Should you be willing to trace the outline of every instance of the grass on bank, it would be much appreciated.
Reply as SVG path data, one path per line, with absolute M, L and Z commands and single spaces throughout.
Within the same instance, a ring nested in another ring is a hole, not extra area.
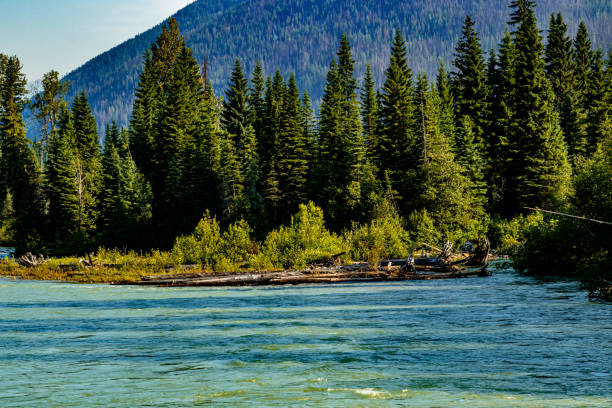
M 336 254 L 345 253 L 344 258 L 374 263 L 381 259 L 405 257 L 416 249 L 417 244 L 411 241 L 411 235 L 404 229 L 402 220 L 390 206 L 382 206 L 376 211 L 372 221 L 363 225 L 357 225 L 342 234 L 336 234 L 325 229 L 323 211 L 312 203 L 300 206 L 299 211 L 287 225 L 270 232 L 262 242 L 256 242 L 248 224 L 243 221 L 237 222 L 222 231 L 217 220 L 208 213 L 204 215 L 192 234 L 178 237 L 171 251 L 153 251 L 147 254 L 131 252 L 126 253 L 102 248 L 93 256 L 101 266 L 87 268 L 77 257 L 53 258 L 43 265 L 32 268 L 21 267 L 14 261 L 0 262 L 0 275 L 24 279 L 57 280 L 85 283 L 138 282 L 143 276 L 170 273 L 181 273 L 188 264 L 188 272 L 233 272 L 253 270 L 275 270 L 302 269 L 314 262 L 328 258 Z

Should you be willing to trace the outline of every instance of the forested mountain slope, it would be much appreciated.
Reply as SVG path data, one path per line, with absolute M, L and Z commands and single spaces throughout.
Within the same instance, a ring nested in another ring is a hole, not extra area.
M 284 75 L 295 72 L 301 88 L 311 93 L 315 106 L 319 104 L 328 67 L 341 33 L 346 33 L 354 47 L 357 77 L 361 78 L 367 62 L 371 64 L 374 77 L 379 85 L 388 62 L 393 31 L 399 27 L 407 40 L 409 64 L 413 71 L 435 72 L 440 59 L 450 62 L 465 14 L 474 17 L 485 51 L 495 46 L 506 25 L 508 0 L 409 0 L 198 0 L 175 14 L 187 42 L 200 62 L 207 56 L 211 67 L 210 78 L 215 89 L 220 92 L 225 86 L 235 59 L 240 57 L 248 72 L 252 71 L 257 59 L 261 60 L 266 74 L 272 75 L 271 69 L 279 68 Z M 66 76 L 72 84 L 71 97 L 83 89 L 87 94 L 101 129 L 114 118 L 122 125 L 126 125 L 132 109 L 134 89 L 141 67 L 142 55 L 162 29 L 156 27 L 100 55 Z M 537 11 L 542 30 L 546 30 L 550 12 L 562 11 L 572 36 L 579 21 L 584 20 L 594 43 L 607 50 L 612 40 L 612 2 L 605 0 L 539 0 Z

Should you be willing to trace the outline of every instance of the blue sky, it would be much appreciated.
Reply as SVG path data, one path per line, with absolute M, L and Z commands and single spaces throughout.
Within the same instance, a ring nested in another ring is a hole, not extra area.
M 63 75 L 80 66 L 91 58 L 152 27 L 194 0 L 0 0 L 0 53 L 18 56 L 24 66 L 23 70 L 30 82 L 40 79 L 44 73 L 54 69 Z

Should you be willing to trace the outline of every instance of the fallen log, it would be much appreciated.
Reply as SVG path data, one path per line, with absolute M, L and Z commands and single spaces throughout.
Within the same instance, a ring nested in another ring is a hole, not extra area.
M 477 276 L 490 276 L 485 267 L 472 270 L 450 270 L 439 267 L 431 267 L 424 270 L 414 271 L 404 271 L 399 267 L 395 267 L 390 270 L 368 270 L 342 267 L 297 271 L 275 271 L 229 274 L 184 274 L 149 276 L 145 277 L 137 285 L 146 285 L 169 287 L 201 286 L 205 287 L 222 286 L 253 286 L 276 285 L 318 284 L 348 282 L 369 282 L 415 280 L 453 279 Z

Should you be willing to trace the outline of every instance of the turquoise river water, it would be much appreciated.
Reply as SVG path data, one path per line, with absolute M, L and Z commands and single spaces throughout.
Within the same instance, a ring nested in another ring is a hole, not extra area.
M 0 279 L 0 407 L 79 407 L 88 406 L 121 407 L 246 406 L 421 407 L 612 407 L 612 304 L 590 302 L 576 281 L 538 281 L 509 271 L 497 271 L 493 277 L 447 281 L 248 288 L 153 288 L 85 285 Z

